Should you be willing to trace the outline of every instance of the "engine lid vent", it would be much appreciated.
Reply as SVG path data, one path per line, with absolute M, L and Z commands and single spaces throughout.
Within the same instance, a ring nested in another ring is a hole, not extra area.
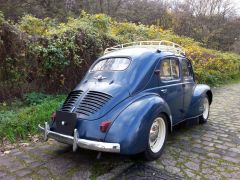
M 63 104 L 62 109 L 61 107 L 61 111 L 68 112 L 72 112 L 74 107 L 76 106 L 74 106 L 78 99 L 81 95 L 83 92 L 84 91 L 78 90 L 77 91 L 73 91 L 69 94 L 67 98 Z
M 85 116 L 88 116 L 95 113 L 96 112 L 108 102 L 112 97 L 112 96 L 105 93 L 94 91 L 89 91 L 81 101 L 75 112 L 79 114 L 81 114 Z

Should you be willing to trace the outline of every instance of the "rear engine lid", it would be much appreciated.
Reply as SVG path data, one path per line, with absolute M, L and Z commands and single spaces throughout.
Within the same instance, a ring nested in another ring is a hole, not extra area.
M 112 94 L 99 91 L 95 90 L 89 90 L 85 92 L 81 90 L 76 90 L 71 92 L 62 106 L 60 110 L 64 112 L 74 112 L 77 114 L 77 118 L 88 120 L 93 120 L 101 118 L 103 116 L 119 103 L 128 97 L 129 95 L 128 91 L 123 91 L 121 87 L 117 86 L 114 91 L 111 89 Z

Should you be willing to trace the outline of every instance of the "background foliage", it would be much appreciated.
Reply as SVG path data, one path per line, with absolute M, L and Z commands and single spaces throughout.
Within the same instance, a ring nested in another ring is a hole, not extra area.
M 211 85 L 215 85 L 223 83 L 227 80 L 233 79 L 239 77 L 240 67 L 240 56 L 233 53 L 225 53 L 214 50 L 210 50 L 205 48 L 199 43 L 190 38 L 176 35 L 170 30 L 164 30 L 160 27 L 155 25 L 151 26 L 126 22 L 118 22 L 103 14 L 90 15 L 83 11 L 78 18 L 70 18 L 64 23 L 58 23 L 53 19 L 48 18 L 40 19 L 29 15 L 23 16 L 19 22 L 14 24 L 3 20 L 0 30 L 0 83 L 0 101 L 14 97 L 22 97 L 23 94 L 30 91 L 38 91 L 52 93 L 67 92 L 73 88 L 80 81 L 91 64 L 95 60 L 100 56 L 105 48 L 120 43 L 142 40 L 169 40 L 180 44 L 186 48 L 188 56 L 193 62 L 197 79 L 199 83 L 206 83 Z
M 60 94 L 69 92 L 81 80 L 91 64 L 100 56 L 105 48 L 119 43 L 123 43 L 141 40 L 169 40 L 180 44 L 186 49 L 188 57 L 192 60 L 198 83 L 206 83 L 212 85 L 217 85 L 233 79 L 239 79 L 240 75 L 240 55 L 228 52 L 223 52 L 204 48 L 204 44 L 195 41 L 191 38 L 177 35 L 171 30 L 164 30 L 161 26 L 155 25 L 145 25 L 140 23 L 118 22 L 106 15 L 102 14 L 91 15 L 83 11 L 77 18 L 70 17 L 63 23 L 51 18 L 46 18 L 40 19 L 30 15 L 25 15 L 16 23 L 4 19 L 2 13 L 0 13 L 0 140 L 6 138 L 12 141 L 27 138 L 29 134 L 37 133 L 37 125 L 42 122 L 46 121 L 64 99 L 64 95 L 45 95 L 48 94 Z M 21 100 L 14 100 L 17 96 Z M 39 93 L 28 93 L 33 91 Z
M 239 11 L 240 5 L 236 3 L 236 0 L 156 0 L 0 0 L 0 9 L 4 14 L 6 18 L 16 22 L 18 21 L 27 14 L 31 14 L 41 19 L 46 19 L 43 22 L 35 21 L 36 25 L 41 22 L 43 26 L 36 31 L 45 31 L 45 23 L 53 18 L 60 22 L 66 22 L 70 16 L 77 19 L 82 10 L 83 10 L 91 14 L 106 14 L 120 22 L 129 21 L 127 22 L 140 23 L 150 25 L 154 24 L 160 26 L 165 29 L 171 29 L 178 35 L 184 35 L 192 38 L 197 41 L 201 42 L 206 47 L 218 50 L 240 52 L 239 43 L 240 45 L 240 15 Z

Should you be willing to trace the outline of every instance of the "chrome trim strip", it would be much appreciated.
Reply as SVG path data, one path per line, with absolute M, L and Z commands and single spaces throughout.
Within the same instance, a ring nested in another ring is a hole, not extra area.
M 171 133 L 173 130 L 173 124 L 172 119 L 172 115 L 170 115 L 170 119 L 171 127 Z
M 47 122 L 45 122 L 44 135 L 44 140 L 47 141 L 48 139 L 47 134 L 48 136 L 48 131 L 50 128 Z
M 179 122 L 178 122 L 172 126 L 175 126 L 187 120 L 197 118 L 203 114 L 200 114 L 200 115 L 189 117 L 184 119 Z
M 162 88 L 174 86 L 179 85 L 188 84 L 192 84 L 195 82 L 180 82 L 182 83 L 178 83 L 166 85 L 157 87 L 157 88 L 161 89 Z M 169 82 L 170 82 L 170 81 L 169 80 Z
M 76 128 L 74 131 L 74 136 L 71 136 L 58 133 L 50 130 L 50 128 L 47 122 L 45 122 L 45 127 L 43 127 L 39 124 L 38 126 L 41 131 L 44 132 L 44 140 L 47 141 L 49 137 L 50 138 L 51 138 L 63 143 L 73 145 L 73 151 L 75 152 L 77 149 L 77 147 L 98 151 L 105 152 L 120 153 L 120 144 L 118 143 L 113 143 L 101 142 L 83 139 L 78 138 L 78 132 Z
M 73 151 L 74 153 L 77 149 L 77 147 L 78 137 L 79 137 L 77 129 L 74 129 L 73 143 Z
M 170 85 L 159 86 L 147 89 L 142 92 L 149 92 L 150 91 L 151 93 L 151 90 L 156 90 L 157 89 L 158 90 L 168 87 L 180 85 L 187 84 L 192 84 L 195 82 L 180 82 L 182 83 L 168 84 Z

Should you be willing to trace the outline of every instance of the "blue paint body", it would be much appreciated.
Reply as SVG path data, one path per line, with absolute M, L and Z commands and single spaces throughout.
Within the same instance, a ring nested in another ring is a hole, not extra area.
M 96 91 L 111 95 L 112 98 L 102 106 L 100 110 L 88 116 L 80 115 L 78 118 L 76 127 L 79 133 L 79 138 L 101 141 L 105 142 L 120 143 L 121 147 L 121 154 L 135 154 L 144 151 L 147 145 L 149 129 L 153 121 L 160 113 L 164 113 L 168 117 L 169 129 L 171 132 L 172 127 L 184 120 L 202 115 L 203 109 L 203 105 L 202 100 L 205 95 L 209 95 L 212 101 L 212 95 L 209 85 L 196 85 L 194 78 L 186 80 L 182 77 L 182 73 L 181 62 L 187 57 L 181 56 L 177 56 L 169 52 L 158 52 L 143 48 L 129 48 L 116 51 L 103 56 L 95 62 L 81 82 L 73 91 L 81 90 L 83 92 L 81 96 L 75 104 L 77 105 L 89 91 Z M 180 79 L 167 82 L 162 82 L 159 77 L 154 71 L 159 69 L 160 61 L 167 58 L 175 58 L 179 60 L 180 70 Z M 127 70 L 122 71 L 91 71 L 92 67 L 98 62 L 104 59 L 113 57 L 126 57 L 132 60 Z M 107 120 L 113 121 L 107 132 L 100 132 L 100 123 Z M 100 81 L 95 78 L 100 75 L 107 78 Z M 54 130 L 56 124 L 53 123 L 51 128 Z M 167 89 L 167 94 L 162 91 Z

